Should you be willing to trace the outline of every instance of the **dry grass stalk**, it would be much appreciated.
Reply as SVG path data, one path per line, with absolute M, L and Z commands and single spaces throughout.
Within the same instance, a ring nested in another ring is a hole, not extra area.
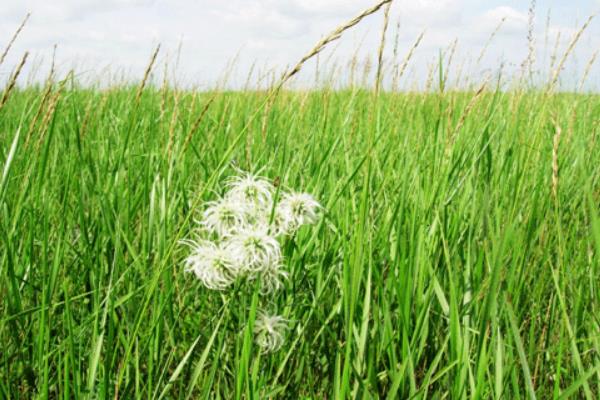
M 27 14 L 20 25 L 15 32 L 12 37 L 4 51 L 0 57 L 0 65 L 2 65 L 6 58 L 6 57 L 17 38 L 29 19 L 31 14 L 27 12 Z
M 557 200 L 559 180 L 559 166 L 558 153 L 562 130 L 558 123 L 554 120 L 555 133 L 553 138 L 552 161 L 552 185 L 551 189 L 554 199 Z
M 588 27 L 595 16 L 595 15 L 591 15 L 573 37 L 568 47 L 556 68 L 553 73 L 548 89 L 549 91 L 553 90 L 557 82 L 560 73 L 563 68 L 566 61 L 568 57 L 573 50 L 578 41 L 583 33 Z
M 268 90 L 271 86 L 269 79 L 273 80 L 271 79 L 274 74 L 273 69 L 267 69 L 263 67 L 258 71 L 256 81 L 255 79 L 254 88 L 257 92 L 258 91 Z
M 439 66 L 439 64 L 435 62 L 435 60 L 431 62 L 430 62 L 428 66 L 428 71 L 427 78 L 425 86 L 425 93 L 429 93 L 430 92 L 433 85 L 434 77 L 435 73 Z
M 425 30 L 423 30 L 416 40 L 404 59 L 402 65 L 401 65 L 395 78 L 396 82 L 397 82 L 401 79 L 405 72 L 409 62 L 413 56 L 416 50 L 420 44 L 424 36 L 425 32 Z
M 358 66 L 358 57 L 355 53 L 351 58 L 349 62 L 349 81 L 350 87 L 354 87 L 356 84 L 356 78 Z
M 337 83 L 336 79 L 343 73 L 342 68 L 337 61 L 336 61 L 331 64 L 331 67 L 328 67 L 327 70 L 328 71 L 327 75 L 321 78 L 321 87 L 328 89 L 334 87 Z
M 216 98 L 217 92 L 215 92 L 209 99 L 203 108 L 201 112 L 189 131 L 186 137 L 182 150 L 182 154 L 185 152 L 195 132 L 198 128 L 203 119 L 211 105 Z
M 34 117 L 30 123 L 28 131 L 25 137 L 24 147 L 27 147 L 31 136 L 34 130 L 48 100 L 52 91 L 52 85 L 47 84 L 42 96 L 41 100 L 36 113 Z
M 54 80 L 56 71 L 56 57 L 57 47 L 56 43 L 53 47 L 52 57 L 51 60 L 50 69 L 45 81 L 45 85 L 47 86 L 51 86 L 54 84 Z M 30 71 L 28 79 L 29 79 L 27 86 L 32 86 L 34 81 L 34 72 Z
M 160 48 L 160 44 L 158 44 L 154 52 L 151 57 L 150 61 L 147 67 L 142 81 L 138 89 L 136 96 L 135 103 L 138 104 L 141 98 L 141 96 L 151 72 L 158 55 Z
M 16 84 L 16 82 L 27 60 L 29 53 L 26 51 L 21 60 L 14 73 L 13 73 L 5 90 L 2 98 L 0 101 L 0 111 L 8 100 L 9 97 Z
M 458 41 L 457 37 L 452 43 L 450 46 L 449 51 L 450 51 L 445 69 L 444 68 L 444 73 L 442 85 L 441 89 L 443 90 L 445 87 L 448 79 L 450 68 L 452 64 L 453 59 L 456 52 L 457 45 Z
M 79 132 L 80 139 L 82 139 L 86 134 L 90 119 L 92 114 L 92 110 L 99 110 L 104 106 L 107 96 L 105 95 L 101 103 L 101 107 L 95 108 L 93 107 L 96 103 L 94 98 L 90 98 L 86 106 L 84 113 L 84 118 L 83 118 Z
M 589 73 L 597 58 L 598 54 L 598 50 L 596 50 L 588 62 L 585 70 L 581 80 L 578 87 L 578 92 L 582 91 L 584 85 L 587 80 Z
M 172 148 L 173 146 L 175 129 L 177 124 L 180 94 L 180 91 L 176 90 L 174 94 L 173 100 L 174 102 L 172 115 L 170 120 L 169 129 L 169 136 L 167 148 L 168 159 L 171 160 Z
M 389 23 L 389 14 L 392 2 L 390 1 L 384 9 L 384 19 L 379 48 L 378 51 L 378 63 L 376 72 L 375 91 L 375 95 L 378 96 L 381 88 L 381 83 L 383 67 L 383 55 L 385 47 L 385 39 Z
M 339 42 L 334 45 L 332 45 L 331 49 L 327 55 L 326 59 L 320 64 L 323 66 L 327 66 L 333 63 L 334 64 L 338 62 L 336 58 L 337 52 L 342 44 Z M 321 71 L 322 72 L 328 68 L 323 67 L 322 66 Z M 317 57 L 317 62 L 320 55 L 319 53 L 316 57 Z
M 359 53 L 364 41 L 363 39 L 355 46 L 354 51 L 349 61 L 348 68 L 349 66 L 349 83 L 351 87 L 357 86 L 357 82 L 358 70 L 360 64 L 359 57 Z
M 102 96 L 102 98 L 98 106 L 95 107 L 91 110 L 101 116 L 105 109 L 108 103 L 109 98 L 111 94 L 111 92 L 109 91 L 105 91 Z M 82 132 L 82 137 L 83 139 L 83 135 L 87 132 L 87 129 L 83 129 Z M 86 123 L 86 128 L 89 121 L 89 118 L 85 121 Z
M 163 78 L 161 90 L 160 116 L 160 120 L 163 120 L 166 108 L 167 98 L 169 93 L 168 74 L 168 57 L 166 57 L 164 67 L 163 74 Z
M 48 127 L 53 116 L 61 96 L 64 88 L 66 84 L 73 72 L 71 71 L 65 79 L 61 81 L 59 86 L 55 93 L 50 100 L 47 110 L 42 121 L 40 131 L 41 133 L 36 143 L 35 150 L 37 153 L 42 143 L 44 138 Z
M 341 25 L 320 41 L 304 56 L 298 61 L 292 69 L 282 75 L 276 86 L 270 85 L 270 89 L 264 102 L 260 105 L 255 113 L 248 120 L 240 132 L 249 135 L 248 130 L 251 124 L 262 111 L 263 119 L 267 116 L 276 96 L 284 85 L 288 81 L 301 70 L 302 66 L 310 59 L 318 54 L 330 43 L 340 38 L 344 32 L 357 24 L 366 17 L 376 12 L 386 4 L 393 0 L 382 0 L 374 6 L 364 11 L 356 17 L 346 23 Z M 187 144 L 191 139 L 191 135 L 195 129 L 192 129 L 188 135 L 183 151 L 185 151 Z
M 554 67 L 556 63 L 556 61 L 558 57 L 558 50 L 560 45 L 561 35 L 561 31 L 558 31 L 556 37 L 554 47 L 553 46 L 553 51 L 550 57 L 550 70 L 554 70 Z
M 234 57 L 228 60 L 220 75 L 216 82 L 215 89 L 220 90 L 226 90 L 228 84 L 235 70 L 236 65 L 238 64 L 241 50 L 239 50 L 234 56 Z
M 243 91 L 248 91 L 250 87 L 252 79 L 252 78 L 254 75 L 254 73 L 256 65 L 256 61 L 254 61 L 251 66 L 249 70 L 243 87 Z
M 23 87 L 27 87 L 37 86 L 38 82 L 38 76 L 41 70 L 43 65 L 44 65 L 42 57 L 37 57 L 32 60 L 30 59 L 28 62 L 28 71 L 27 75 L 23 77 L 22 83 Z
M 188 115 L 193 115 L 193 111 L 195 108 L 198 97 L 199 90 L 197 88 L 193 88 L 192 91 L 192 96 L 191 101 L 188 107 Z M 189 120 L 188 118 L 188 122 L 189 124 Z
M 567 136 L 566 138 L 567 142 L 571 142 L 574 133 L 576 121 L 577 121 L 578 101 L 575 101 L 573 104 L 571 109 L 569 123 L 567 131 Z
M 254 139 L 252 134 L 247 134 L 246 136 L 245 151 L 246 163 L 247 165 L 251 165 L 252 159 L 252 154 L 251 150 L 253 145 Z
M 363 69 L 362 74 L 361 87 L 366 88 L 368 83 L 369 77 L 373 67 L 371 59 L 369 56 L 366 56 L 364 61 L 363 64 Z
M 268 124 L 268 119 L 270 115 L 272 108 L 274 104 L 275 98 L 274 96 L 270 97 L 269 97 L 266 105 L 263 111 L 261 123 L 261 137 L 264 144 L 266 141 L 266 132 Z
M 398 59 L 399 37 L 400 31 L 400 20 L 398 20 L 396 26 L 396 30 L 394 38 L 394 43 L 392 57 L 394 65 L 392 76 L 392 91 L 397 91 L 397 79 L 396 79 L 398 72 L 399 68 Z
M 507 18 L 508 17 L 503 17 L 489 37 L 487 41 L 477 59 L 476 63 L 478 66 L 486 54 L 487 50 L 495 37 L 498 33 L 505 22 Z
M 396 24 L 396 30 L 394 38 L 394 43 L 392 56 L 394 60 L 396 60 L 398 56 L 399 50 L 400 27 L 401 27 L 400 19 L 399 18 Z
M 548 54 L 548 48 L 549 40 L 551 17 L 551 9 L 548 9 L 548 13 L 547 13 L 545 29 L 544 38 L 544 56 L 545 58 Z
M 291 78 L 300 71 L 304 63 L 319 53 L 330 43 L 340 38 L 345 31 L 356 25 L 366 17 L 376 12 L 385 5 L 392 2 L 394 0 L 382 0 L 374 6 L 365 10 L 360 14 L 349 21 L 341 25 L 335 29 L 328 35 L 317 43 L 290 71 L 284 74 L 279 83 L 277 88 L 281 87 Z
M 463 77 L 463 73 L 465 69 L 465 60 L 463 59 L 459 65 L 457 69 L 454 88 L 455 87 L 461 87 L 461 81 Z M 468 76 L 465 78 L 468 79 Z M 465 86 L 466 88 L 466 83 Z
M 483 94 L 488 83 L 489 78 L 487 78 L 475 93 L 468 103 L 461 116 L 456 126 L 448 138 L 447 145 L 447 149 L 450 148 L 459 132 L 462 128 L 467 118 L 476 104 L 479 99 Z
M 321 40 L 288 72 L 284 74 L 275 86 L 274 82 L 270 85 L 271 89 L 265 102 L 262 114 L 261 133 L 263 141 L 266 141 L 266 129 L 269 115 L 277 94 L 284 84 L 300 71 L 303 65 L 310 59 L 317 55 L 330 43 L 340 38 L 344 32 L 357 24 L 366 17 L 376 12 L 385 5 L 392 2 L 394 0 L 383 0 L 374 6 L 364 11 L 356 17 L 334 29 L 331 33 Z
M 55 44 L 53 55 L 53 61 L 45 83 L 45 88 L 43 93 L 36 113 L 34 117 L 30 123 L 28 131 L 25 137 L 25 148 L 27 146 L 39 119 L 41 116 L 47 101 L 50 97 L 53 87 L 54 83 L 55 67 L 55 61 L 56 46 Z
M 528 12 L 528 28 L 527 35 L 528 49 L 528 53 L 526 58 L 523 62 L 521 66 L 522 70 L 522 77 L 531 76 L 534 63 L 535 65 L 535 47 L 534 28 L 535 16 L 536 0 L 532 0 L 529 7 Z

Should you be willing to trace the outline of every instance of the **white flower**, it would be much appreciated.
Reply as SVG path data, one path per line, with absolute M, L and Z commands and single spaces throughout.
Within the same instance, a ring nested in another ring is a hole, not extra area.
M 279 290 L 283 285 L 283 281 L 288 278 L 288 274 L 283 268 L 282 264 L 271 263 L 266 266 L 266 268 L 259 273 L 255 275 L 251 275 L 250 278 L 251 280 L 255 279 L 259 279 L 261 283 L 261 292 L 264 294 L 269 294 Z
M 274 215 L 269 227 L 270 232 L 277 237 L 293 233 L 294 229 L 292 229 L 292 219 L 290 213 L 283 209 L 278 205 L 275 209 Z
M 241 229 L 247 222 L 249 216 L 247 205 L 243 202 L 238 201 L 230 198 L 224 198 L 217 201 L 209 202 L 207 207 L 203 214 L 203 219 L 201 223 L 206 227 L 209 232 L 214 233 L 220 236 L 225 236 L 236 230 Z
M 247 203 L 248 205 L 261 210 L 266 210 L 271 208 L 272 204 L 272 195 L 274 188 L 272 184 L 262 177 L 256 177 L 248 173 L 242 173 L 242 175 L 233 177 L 228 181 L 227 186 L 229 190 L 227 197 L 238 201 Z
M 203 285 L 212 290 L 222 290 L 228 287 L 234 282 L 240 271 L 240 267 L 237 261 L 227 249 L 208 241 L 192 244 L 193 247 L 192 252 L 185 261 L 185 272 L 193 272 Z
M 315 200 L 313 196 L 307 193 L 291 193 L 283 196 L 281 202 L 277 205 L 274 223 L 277 232 L 281 234 L 287 234 L 294 233 L 301 225 L 314 224 L 318 221 L 321 205 Z
M 227 238 L 226 247 L 229 252 L 236 258 L 242 269 L 251 273 L 265 270 L 273 264 L 280 264 L 282 258 L 280 244 L 274 237 L 269 234 L 268 229 L 264 226 L 260 225 L 258 226 L 245 227 Z
M 287 320 L 280 316 L 270 316 L 260 312 L 255 322 L 254 331 L 256 344 L 261 348 L 263 353 L 267 353 L 274 352 L 280 349 L 284 342 L 284 332 L 287 328 Z

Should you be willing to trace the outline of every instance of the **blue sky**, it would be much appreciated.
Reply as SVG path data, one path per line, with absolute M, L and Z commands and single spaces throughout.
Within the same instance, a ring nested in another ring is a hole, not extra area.
M 243 82 L 253 63 L 255 73 L 281 70 L 298 59 L 323 35 L 339 24 L 373 4 L 373 0 L 55 0 L 4 0 L 0 12 L 0 48 L 4 46 L 27 11 L 32 12 L 32 17 L 6 63 L 0 67 L 0 76 L 6 76 L 26 49 L 34 55 L 28 71 L 36 70 L 38 76 L 43 74 L 51 56 L 53 45 L 57 43 L 57 62 L 62 71 L 75 68 L 82 80 L 107 79 L 108 73 L 134 78 L 142 74 L 153 47 L 158 43 L 162 43 L 161 66 L 168 60 L 173 78 L 181 84 L 210 87 L 222 78 L 231 60 L 237 58 L 229 80 L 234 84 Z M 426 30 L 423 41 L 410 65 L 403 87 L 426 80 L 428 66 L 456 40 L 456 51 L 453 61 L 455 75 L 480 75 L 497 70 L 502 63 L 507 71 L 517 69 L 527 55 L 527 25 L 529 1 L 421 0 L 396 0 L 393 5 L 386 60 L 392 64 L 392 40 L 396 33 L 396 23 L 400 22 L 398 54 L 402 58 L 421 31 Z M 535 31 L 536 69 L 540 71 L 539 80 L 548 73 L 552 51 L 558 38 L 559 55 L 588 16 L 600 10 L 600 0 L 538 0 L 536 6 Z M 368 18 L 322 55 L 332 68 L 335 62 L 342 66 L 355 53 L 362 59 L 376 54 L 382 20 L 381 14 Z M 582 37 L 562 76 L 564 86 L 575 85 L 593 54 L 600 49 L 600 17 L 598 17 Z M 506 20 L 479 65 L 474 62 L 503 16 Z M 597 88 L 600 81 L 600 59 L 591 70 L 588 87 Z M 313 80 L 315 65 L 309 65 L 299 78 L 300 82 Z M 180 44 L 180 57 L 175 57 Z

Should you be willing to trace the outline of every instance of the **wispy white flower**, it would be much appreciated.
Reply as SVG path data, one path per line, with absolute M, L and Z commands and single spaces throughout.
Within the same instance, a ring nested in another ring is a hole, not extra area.
M 283 196 L 281 202 L 277 205 L 274 223 L 278 233 L 285 234 L 289 234 L 295 232 L 300 226 L 308 224 L 314 224 L 318 221 L 321 205 L 315 200 L 313 196 L 307 193 L 291 193 Z
M 288 278 L 288 273 L 284 270 L 283 265 L 274 263 L 270 263 L 272 264 L 267 265 L 265 269 L 261 271 L 257 274 L 249 276 L 252 279 L 259 279 L 261 283 L 261 293 L 266 294 L 272 293 L 279 290 L 283 285 L 283 281 Z
M 270 209 L 272 205 L 272 195 L 274 188 L 272 184 L 262 177 L 254 176 L 249 173 L 242 173 L 242 176 L 236 176 L 230 179 L 227 184 L 229 190 L 227 197 L 238 201 L 247 203 L 250 206 L 262 210 Z
M 257 226 L 250 226 L 240 230 L 227 238 L 226 248 L 238 262 L 243 270 L 253 273 L 259 271 L 263 271 L 273 264 L 280 264 L 282 258 L 280 244 L 274 237 L 269 234 L 268 229 L 264 226 L 261 225 Z
M 222 290 L 231 285 L 239 274 L 240 270 L 240 266 L 237 259 L 226 249 L 214 243 L 206 241 L 192 244 L 192 252 L 185 261 L 185 272 L 193 272 L 203 285 L 210 289 L 217 290 Z
M 276 207 L 274 215 L 272 220 L 269 225 L 269 229 L 270 233 L 277 237 L 289 234 L 291 229 L 291 221 L 286 213 L 282 213 L 278 206 Z
M 280 316 L 270 316 L 261 312 L 257 317 L 254 325 L 255 343 L 261 348 L 263 353 L 269 353 L 274 352 L 280 349 L 284 342 L 284 335 L 287 328 L 287 320 Z
M 208 203 L 208 206 L 203 213 L 203 218 L 202 223 L 210 233 L 215 233 L 220 236 L 228 235 L 234 231 L 242 228 L 247 222 L 249 215 L 246 203 L 227 197 Z

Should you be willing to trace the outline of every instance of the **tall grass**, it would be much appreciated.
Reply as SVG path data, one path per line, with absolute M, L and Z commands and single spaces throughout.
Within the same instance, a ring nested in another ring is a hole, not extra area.
M 145 89 L 136 104 L 136 89 L 87 90 L 67 85 L 47 124 L 31 129 L 43 89 L 17 90 L 2 112 L 3 174 L 2 183 L 0 340 L 2 344 L 0 387 L 5 398 L 92 396 L 146 399 L 164 392 L 166 398 L 230 396 L 249 397 L 444 397 L 514 398 L 518 396 L 558 397 L 566 392 L 593 399 L 600 389 L 598 271 L 600 224 L 598 220 L 598 95 L 483 92 L 472 106 L 474 94 L 455 92 L 428 94 L 382 94 L 376 99 L 367 91 L 282 92 L 272 106 L 264 142 L 238 136 L 267 94 L 226 92 L 202 94 Z M 328 211 L 318 228 L 304 230 L 284 247 L 291 277 L 275 306 L 292 324 L 285 349 L 271 356 L 259 356 L 242 328 L 257 304 L 252 292 L 237 292 L 234 308 L 230 296 L 211 293 L 182 273 L 182 251 L 177 242 L 189 233 L 195 209 L 232 170 L 232 163 L 248 170 L 260 169 L 286 186 L 306 188 L 319 197 Z M 186 136 L 209 101 L 213 102 L 186 145 Z M 261 135 L 261 122 L 255 119 L 243 135 Z M 554 121 L 564 132 L 558 143 Z M 574 119 L 566 112 L 575 101 Z
M 155 51 L 142 85 L 93 89 L 79 86 L 72 75 L 57 83 L 50 79 L 41 87 L 10 87 L 0 113 L 0 399 L 48 398 L 226 398 L 494 398 L 596 398 L 600 392 L 600 216 L 600 95 L 554 92 L 556 79 L 565 61 L 560 60 L 548 88 L 501 90 L 488 81 L 467 92 L 445 87 L 448 72 L 439 61 L 439 91 L 402 93 L 380 90 L 380 75 L 387 70 L 378 64 L 377 93 L 357 86 L 341 90 L 286 91 L 281 85 L 267 91 L 186 91 L 167 85 L 155 89 L 147 80 L 157 56 Z M 317 227 L 305 227 L 282 247 L 290 278 L 270 306 L 291 322 L 285 346 L 276 354 L 262 355 L 253 343 L 252 328 L 259 302 L 257 288 L 238 286 L 226 293 L 209 291 L 182 270 L 187 249 L 179 244 L 191 231 L 200 207 L 237 168 L 258 171 L 285 186 L 313 193 L 327 210 Z M 391 69 L 395 82 L 401 78 L 422 34 L 402 63 Z M 290 79 L 297 66 L 280 79 Z

